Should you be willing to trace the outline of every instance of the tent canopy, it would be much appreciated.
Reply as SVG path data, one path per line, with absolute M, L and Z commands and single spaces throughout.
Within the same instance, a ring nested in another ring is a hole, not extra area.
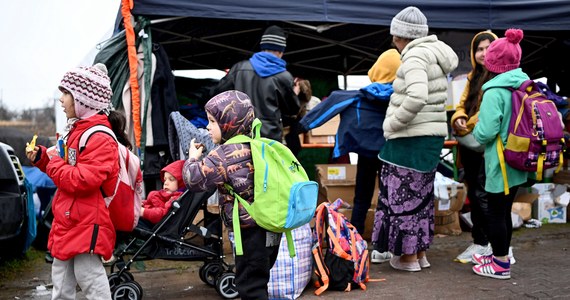
M 393 16 L 406 6 L 418 6 L 428 18 L 429 25 L 433 28 L 482 29 L 505 29 L 511 27 L 517 27 L 530 30 L 568 30 L 570 26 L 568 15 L 570 11 L 570 1 L 562 0 L 460 0 L 416 0 L 410 1 L 388 0 L 384 1 L 372 0 L 293 0 L 283 1 L 249 0 L 240 1 L 226 0 L 211 1 L 207 0 L 135 0 L 133 14 L 140 15 L 173 16 L 229 19 L 333 22 L 389 26 Z
M 266 27 L 274 24 L 283 27 L 289 34 L 284 58 L 288 63 L 288 68 L 294 75 L 308 78 L 366 73 L 380 53 L 390 48 L 391 42 L 389 27 L 392 17 L 405 7 L 411 5 L 419 7 L 427 17 L 430 30 L 456 50 L 463 64 L 469 66 L 469 44 L 474 33 L 490 28 L 501 37 L 507 28 L 516 27 L 525 30 L 525 37 L 521 45 L 523 49 L 522 68 L 533 77 L 566 78 L 568 63 L 567 54 L 570 47 L 570 1 L 550 0 L 464 0 L 460 1 L 438 0 L 408 1 L 404 3 L 397 0 L 376 1 L 370 0 L 295 0 L 283 1 L 249 0 L 238 1 L 220 0 L 134 0 L 133 15 L 146 17 L 152 21 L 151 34 L 153 42 L 161 44 L 169 55 L 172 70 L 213 68 L 222 70 L 230 68 L 237 61 L 248 58 L 259 49 L 258 45 L 261 34 Z

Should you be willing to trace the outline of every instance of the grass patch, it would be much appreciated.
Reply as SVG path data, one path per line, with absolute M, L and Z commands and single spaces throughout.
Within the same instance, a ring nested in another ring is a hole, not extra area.
M 39 262 L 43 263 L 45 251 L 41 251 L 31 247 L 22 257 L 12 258 L 0 259 L 0 282 L 8 280 L 13 280 L 18 274 L 22 274 L 23 271 L 33 267 Z

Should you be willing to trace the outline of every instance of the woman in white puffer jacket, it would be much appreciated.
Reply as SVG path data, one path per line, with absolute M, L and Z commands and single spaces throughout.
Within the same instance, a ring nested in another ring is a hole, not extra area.
M 376 251 L 391 251 L 394 255 L 389 264 L 395 269 L 407 271 L 419 271 L 430 266 L 425 254 L 433 239 L 434 231 L 434 203 L 433 184 L 441 150 L 448 132 L 445 105 L 447 97 L 447 74 L 457 68 L 458 58 L 454 51 L 434 35 L 428 35 L 427 19 L 417 7 L 407 7 L 393 18 L 390 31 L 393 37 L 393 42 L 401 54 L 402 63 L 397 72 L 397 77 L 393 84 L 394 92 L 391 97 L 383 125 L 384 135 L 387 140 L 379 156 L 384 163 L 381 174 L 381 186 L 372 240 Z

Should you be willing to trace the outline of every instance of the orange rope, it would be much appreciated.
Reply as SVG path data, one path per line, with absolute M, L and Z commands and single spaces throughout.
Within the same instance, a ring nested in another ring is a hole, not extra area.
M 140 113 L 140 95 L 137 77 L 137 72 L 138 62 L 135 41 L 135 35 L 131 20 L 131 10 L 134 4 L 132 0 L 122 0 L 121 14 L 122 14 L 126 34 L 127 48 L 128 52 L 129 72 L 130 72 L 129 79 L 131 90 L 132 114 L 132 119 L 134 123 L 134 131 L 136 146 L 140 148 L 141 132 L 142 131 Z

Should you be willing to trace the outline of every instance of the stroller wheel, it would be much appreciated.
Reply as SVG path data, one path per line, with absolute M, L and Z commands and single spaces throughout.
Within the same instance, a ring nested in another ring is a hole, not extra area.
M 139 298 L 137 299 L 142 299 L 143 297 L 143 289 L 141 285 L 137 282 L 133 280 L 134 281 L 129 281 L 132 283 L 136 286 L 137 286 L 137 287 L 139 291 Z
M 143 289 L 139 290 L 140 285 L 139 285 L 134 282 L 125 282 L 118 285 L 117 285 L 114 291 L 112 291 L 112 299 L 115 300 L 140 300 L 142 297 L 142 290 Z
M 227 272 L 229 273 L 224 273 L 220 275 L 216 281 L 216 290 L 220 296 L 226 299 L 233 299 L 239 296 L 235 283 L 235 274 L 231 272 Z
M 114 289 L 120 284 L 126 282 L 133 281 L 134 279 L 133 275 L 130 272 L 126 271 L 121 273 L 120 278 L 118 274 L 119 273 L 113 273 L 108 276 L 108 279 L 111 291 L 113 292 Z
M 223 268 L 221 264 L 216 262 L 212 263 L 208 263 L 204 265 L 200 268 L 199 275 L 201 280 L 207 284 L 211 286 L 215 286 L 216 282 L 216 278 L 223 272 Z

